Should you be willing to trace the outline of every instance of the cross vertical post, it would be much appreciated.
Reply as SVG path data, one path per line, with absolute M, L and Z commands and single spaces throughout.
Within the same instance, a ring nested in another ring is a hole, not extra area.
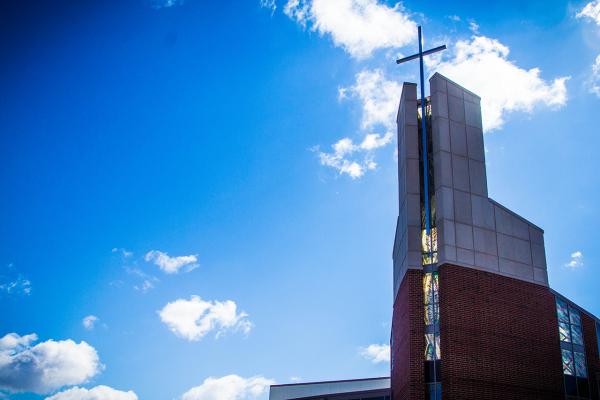
M 421 130 L 423 170 L 423 190 L 425 226 L 425 238 L 427 241 L 427 248 L 422 250 L 426 250 L 426 258 L 422 263 L 423 267 L 431 268 L 433 263 L 433 236 L 431 233 L 431 215 L 429 193 L 429 168 L 427 134 L 427 122 L 424 71 L 424 65 L 423 56 L 447 49 L 445 45 L 428 50 L 424 52 L 422 40 L 422 28 L 418 25 L 418 37 L 419 53 L 396 61 L 399 64 L 419 58 L 420 70 L 421 115 Z M 433 391 L 433 398 L 437 400 L 442 395 L 438 391 L 438 385 L 436 368 L 437 354 L 437 337 L 439 334 L 437 323 L 435 322 L 436 312 L 439 313 L 436 309 L 435 295 L 436 289 L 436 272 L 437 270 L 433 264 L 433 269 L 429 269 L 431 271 L 431 288 L 430 299 L 433 309 L 433 339 L 431 344 L 433 352 L 433 374 L 434 378 Z

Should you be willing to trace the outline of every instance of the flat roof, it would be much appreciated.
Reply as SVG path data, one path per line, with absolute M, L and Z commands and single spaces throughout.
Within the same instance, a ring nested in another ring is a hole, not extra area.
M 390 390 L 390 377 L 377 377 L 371 378 L 340 380 L 309 382 L 271 385 L 269 400 L 285 400 L 307 398 L 318 396 L 329 396 L 359 392 L 370 392 L 380 390 Z

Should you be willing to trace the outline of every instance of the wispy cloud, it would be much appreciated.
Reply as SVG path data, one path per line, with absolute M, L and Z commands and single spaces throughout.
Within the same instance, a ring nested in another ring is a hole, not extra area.
M 16 270 L 14 263 L 10 263 L 0 268 L 0 294 L 11 295 L 20 295 L 27 296 L 32 293 L 32 285 L 30 280 Z
M 271 15 L 273 15 L 277 8 L 276 1 L 274 0 L 260 0 L 259 5 L 263 8 L 269 9 L 271 11 Z
M 576 269 L 584 266 L 584 257 L 582 252 L 580 251 L 576 251 L 571 254 L 570 261 L 565 264 L 565 267 L 572 269 Z
M 190 300 L 182 299 L 176 300 L 165 305 L 158 313 L 162 322 L 166 324 L 173 333 L 189 341 L 197 341 L 203 338 L 207 334 L 214 331 L 217 338 L 229 331 L 241 331 L 246 334 L 250 332 L 252 325 L 245 312 L 238 312 L 236 303 L 230 300 L 222 302 L 218 301 L 206 301 L 197 296 L 191 296 Z
M 36 334 L 21 336 L 15 333 L 10 333 L 0 339 L 0 390 L 5 390 L 9 392 L 32 392 L 40 394 L 52 392 L 64 386 L 83 384 L 96 375 L 103 369 L 96 350 L 84 341 L 77 343 L 70 339 L 57 341 L 49 340 L 31 346 L 38 339 Z
M 284 8 L 284 13 L 303 27 L 308 27 L 322 35 L 329 35 L 335 45 L 342 48 L 355 59 L 367 59 L 375 50 L 389 48 L 399 48 L 415 41 L 416 24 L 400 3 L 390 7 L 376 0 L 288 0 Z
M 95 328 L 95 324 L 99 321 L 98 317 L 94 315 L 88 315 L 82 319 L 82 323 L 83 327 L 87 330 L 92 330 Z
M 181 269 L 185 272 L 191 271 L 199 266 L 197 256 L 197 255 L 176 256 L 172 257 L 164 252 L 156 250 L 151 250 L 144 257 L 145 261 L 154 263 L 157 266 L 164 272 L 168 274 L 173 274 L 178 273 Z
M 112 251 L 112 253 L 117 253 L 121 254 L 124 258 L 128 258 L 133 256 L 133 252 L 130 251 L 123 248 L 114 248 L 110 251 Z
M 179 5 L 182 5 L 184 2 L 184 0 L 148 0 L 151 7 L 155 9 L 159 9 L 168 8 Z
M 379 363 L 390 362 L 390 346 L 383 344 L 372 344 L 368 346 L 360 349 L 360 355 L 366 359 L 371 361 L 374 363 Z
M 138 400 L 138 397 L 134 391 L 127 391 L 127 392 L 114 389 L 108 386 L 100 385 L 89 389 L 78 387 L 74 387 L 58 393 L 46 398 L 45 400 Z
M 333 152 L 323 152 L 318 148 L 314 148 L 318 153 L 321 165 L 328 166 L 336 169 L 341 174 L 345 174 L 354 179 L 362 177 L 366 171 L 375 169 L 377 165 L 374 156 L 374 150 L 381 148 L 392 142 L 396 114 L 401 88 L 400 84 L 386 78 L 382 70 L 378 69 L 373 70 L 365 69 L 356 75 L 354 84 L 348 87 L 339 88 L 339 100 L 355 99 L 360 102 L 362 111 L 361 122 L 361 131 L 364 136 L 361 142 L 355 144 L 349 137 L 344 137 L 332 145 Z
M 450 57 L 428 65 L 431 71 L 436 71 L 461 84 L 482 97 L 483 126 L 485 131 L 490 131 L 501 128 L 505 122 L 505 118 L 508 113 L 518 111 L 531 113 L 538 106 L 544 106 L 556 109 L 565 105 L 567 101 L 567 91 L 566 86 L 567 76 L 555 78 L 551 81 L 546 81 L 540 77 L 541 73 L 540 68 L 522 69 L 508 58 L 510 52 L 509 48 L 496 39 L 483 36 L 474 36 L 469 40 L 460 40 L 453 45 Z
M 270 385 L 275 384 L 274 380 L 268 379 L 262 376 L 255 376 L 247 379 L 237 375 L 228 375 L 219 378 L 209 377 L 200 385 L 190 389 L 181 396 L 181 400 L 254 400 L 265 394 L 268 390 Z
M 139 281 L 133 286 L 134 289 L 143 293 L 147 292 L 155 287 L 155 284 L 159 282 L 158 278 L 152 275 L 148 274 L 137 268 L 133 267 L 125 267 L 125 271 L 130 275 L 137 277 Z
M 590 88 L 590 92 L 597 95 L 599 98 L 600 96 L 600 55 L 598 55 L 595 60 L 594 64 L 592 66 L 592 72 L 589 81 Z
M 577 14 L 577 18 L 588 18 L 596 22 L 596 24 L 600 26 L 600 0 L 596 0 L 586 4 Z

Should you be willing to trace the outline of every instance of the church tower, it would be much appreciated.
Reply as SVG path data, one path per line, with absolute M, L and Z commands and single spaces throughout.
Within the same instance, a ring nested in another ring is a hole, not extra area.
M 393 250 L 394 299 L 391 342 L 391 395 L 393 400 L 410 399 L 599 399 L 600 363 L 598 356 L 598 324 L 595 318 L 549 288 L 542 229 L 488 197 L 480 97 L 437 73 L 429 79 L 431 95 L 426 101 L 426 115 L 422 116 L 416 84 L 404 83 L 397 117 L 398 133 L 399 210 Z M 423 134 L 427 144 L 428 179 L 423 178 Z M 430 234 L 425 231 L 425 192 L 430 206 Z M 421 129 L 423 116 L 426 121 L 426 133 Z

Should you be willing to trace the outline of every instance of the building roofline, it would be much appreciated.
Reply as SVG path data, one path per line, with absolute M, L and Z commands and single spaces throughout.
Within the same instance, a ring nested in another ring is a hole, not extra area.
M 391 388 L 385 388 L 381 389 L 373 389 L 361 391 L 342 392 L 330 393 L 308 396 L 304 397 L 292 398 L 288 400 L 298 400 L 321 399 L 324 397 L 328 398 L 345 397 L 352 395 L 353 396 L 357 396 L 361 397 L 364 395 L 371 395 L 380 394 L 383 392 L 388 394 Z
M 430 80 L 436 76 L 436 75 L 449 82 L 460 87 L 462 89 L 467 92 L 471 95 L 481 100 L 481 97 L 473 92 L 467 89 L 461 85 L 457 83 L 443 75 L 438 72 L 436 72 L 427 80 Z
M 302 382 L 297 383 L 279 384 L 274 384 L 269 387 L 282 387 L 293 386 L 308 385 L 323 384 L 340 383 L 349 382 L 368 381 L 390 379 L 390 377 L 374 377 L 370 378 L 362 378 L 356 379 L 336 380 L 324 381 Z
M 567 300 L 567 301 L 573 305 L 580 311 L 584 313 L 588 316 L 593 319 L 598 323 L 600 323 L 600 318 L 597 317 L 592 313 L 588 311 L 571 300 L 554 289 L 550 288 L 549 288 L 552 293 Z
M 495 205 L 501 208 L 505 211 L 516 217 L 529 225 L 534 226 L 532 227 L 536 228 L 544 233 L 544 230 L 537 225 L 531 222 L 527 219 L 518 214 L 505 206 L 499 203 L 491 198 L 488 197 L 489 201 L 490 201 Z

